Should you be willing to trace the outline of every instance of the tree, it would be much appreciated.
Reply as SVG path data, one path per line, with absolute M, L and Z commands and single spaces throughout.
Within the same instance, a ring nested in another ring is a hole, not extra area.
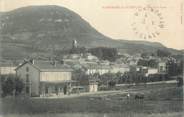
M 81 84 L 79 85 L 88 85 L 89 83 L 89 81 L 90 75 L 85 74 L 85 72 L 79 69 L 80 70 L 75 70 L 72 75 L 72 79 L 77 81 Z
M 178 63 L 177 68 L 177 74 L 180 75 L 178 74 L 183 74 L 183 70 L 184 66 L 183 68 L 184 61 L 182 60 L 181 59 Z
M 109 81 L 108 83 L 109 87 L 114 87 L 116 84 L 116 82 L 114 81 Z
M 157 56 L 160 57 L 167 57 L 171 55 L 171 53 L 170 52 L 166 50 L 162 50 L 158 49 L 157 52 Z
M 15 84 L 14 82 L 15 88 L 15 95 L 19 95 L 22 91 L 24 87 L 24 83 L 23 82 L 20 78 L 16 77 L 15 80 Z
M 12 95 L 13 95 L 14 85 L 14 84 L 13 80 L 9 77 L 3 82 L 2 83 L 2 90 L 3 94 L 2 92 L 3 96 Z
M 154 59 L 150 59 L 148 62 L 148 67 L 157 68 L 158 66 L 158 61 Z
M 116 83 L 120 82 L 121 77 L 122 77 L 121 73 L 107 73 L 100 75 L 99 79 L 100 83 L 98 84 L 103 85 L 105 85 L 111 87 L 109 88 L 113 88 L 116 84 Z
M 116 48 L 112 48 L 102 47 L 96 47 L 98 48 L 93 48 L 89 50 L 90 53 L 96 56 L 100 59 L 104 60 L 115 61 L 116 60 L 118 56 L 117 55 L 118 53 Z
M 124 83 L 128 83 L 128 72 L 126 72 L 118 79 L 118 83 L 121 83 L 119 84 Z
M 154 59 L 147 60 L 141 59 L 140 59 L 137 64 L 138 65 L 145 66 L 153 68 L 157 68 L 158 64 L 158 62 Z
M 178 77 L 177 80 L 177 85 L 178 87 L 183 86 L 183 78 L 182 77 Z
M 139 60 L 137 64 L 138 65 L 144 66 L 148 66 L 148 60 L 140 59 Z
M 145 53 L 147 52 L 141 54 L 142 59 L 143 58 L 147 58 L 149 55 L 149 53 Z
M 83 54 L 87 52 L 87 49 L 84 47 L 79 47 L 77 48 L 73 48 L 69 50 L 69 53 L 72 54 Z
M 6 79 L 2 81 L 2 89 L 3 95 L 2 93 L 3 96 L 12 95 L 19 95 L 22 91 L 24 87 L 24 85 L 23 81 L 19 78 L 15 76 L 11 75 L 9 77 L 8 75 Z
M 170 76 L 173 76 L 178 75 L 177 70 L 178 68 L 177 63 L 171 60 L 170 59 L 167 63 L 167 71 Z

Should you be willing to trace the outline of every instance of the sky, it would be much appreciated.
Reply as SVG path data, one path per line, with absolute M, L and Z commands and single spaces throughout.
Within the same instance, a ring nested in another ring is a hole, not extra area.
M 166 46 L 166 47 L 178 49 L 184 49 L 184 28 L 183 24 L 184 10 L 183 6 L 184 0 L 0 0 L 0 10 L 1 12 L 5 11 L 9 11 L 18 8 L 33 5 L 57 5 L 65 7 L 75 12 L 92 25 L 96 29 L 103 34 L 114 39 L 138 40 L 148 41 L 155 42 L 159 42 Z

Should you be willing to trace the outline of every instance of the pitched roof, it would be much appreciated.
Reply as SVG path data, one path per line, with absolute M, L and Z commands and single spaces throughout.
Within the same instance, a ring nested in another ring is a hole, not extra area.
M 72 71 L 71 67 L 67 65 L 62 64 L 59 62 L 57 62 L 53 63 L 55 62 L 45 61 L 34 61 L 34 64 L 30 63 L 32 62 L 27 61 L 25 62 L 16 68 L 16 70 L 23 66 L 23 65 L 27 63 L 31 65 L 41 71 Z

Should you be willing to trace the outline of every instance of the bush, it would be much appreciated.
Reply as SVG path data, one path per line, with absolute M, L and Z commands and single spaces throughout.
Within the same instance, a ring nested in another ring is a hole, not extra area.
M 112 81 L 108 82 L 108 84 L 110 87 L 114 87 L 116 84 L 116 82 L 115 81 Z
M 4 83 L 3 81 L 2 84 L 2 95 L 3 97 L 8 95 L 12 95 L 14 90 L 14 85 L 13 81 L 9 76 L 6 81 L 5 79 Z
M 22 91 L 24 87 L 24 85 L 23 81 L 19 78 L 15 76 L 9 76 L 4 80 L 2 82 L 2 95 L 3 97 L 9 95 L 19 95 Z
M 177 80 L 177 85 L 178 87 L 183 86 L 183 78 L 182 77 L 178 77 Z
M 96 48 L 91 48 L 89 51 L 90 53 L 98 57 L 99 59 L 104 60 L 115 61 L 116 60 L 118 56 L 117 55 L 118 53 L 116 48 L 112 48 L 102 47 L 98 47 Z

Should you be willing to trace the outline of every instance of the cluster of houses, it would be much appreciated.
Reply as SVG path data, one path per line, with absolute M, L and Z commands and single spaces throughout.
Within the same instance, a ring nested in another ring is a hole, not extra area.
M 84 53 L 86 54 L 70 54 L 63 56 L 62 60 L 60 61 L 44 61 L 36 60 L 30 59 L 32 60 L 26 60 L 18 65 L 0 63 L 0 76 L 3 75 L 7 75 L 12 74 L 17 76 L 22 79 L 25 85 L 24 92 L 26 94 L 32 96 L 41 96 L 60 95 L 64 95 L 72 93 L 72 91 L 80 92 L 81 90 L 82 89 L 88 92 L 97 92 L 98 90 L 98 85 L 97 81 L 93 80 L 92 79 L 88 81 L 88 86 L 84 86 L 82 87 L 78 81 L 72 79 L 72 74 L 74 70 L 81 70 L 85 71 L 85 74 L 90 75 L 96 74 L 97 73 L 101 75 L 105 74 L 106 73 L 115 73 L 113 74 L 119 73 L 123 74 L 132 70 L 131 68 L 133 67 L 135 71 L 143 71 L 145 76 L 147 77 L 151 75 L 158 74 L 166 74 L 167 70 L 167 68 L 166 61 L 159 61 L 158 66 L 157 68 L 152 68 L 143 66 L 139 66 L 138 67 L 137 62 L 140 58 L 140 56 L 136 56 L 124 55 L 116 61 L 114 62 L 110 62 L 106 60 L 100 60 L 95 56 L 89 53 Z M 77 48 L 76 42 L 74 42 L 73 47 Z
M 114 63 L 110 62 L 106 60 L 99 60 L 96 56 L 89 54 L 91 53 L 86 53 L 85 55 L 77 54 L 72 54 L 65 56 L 64 55 L 63 63 L 68 65 L 72 66 L 73 69 L 84 69 L 87 75 L 98 73 L 101 75 L 107 73 L 116 73 L 120 72 L 121 73 L 128 72 L 129 70 L 129 66 L 126 64 L 120 63 L 122 64 Z
M 120 63 L 114 63 L 107 61 L 102 61 L 98 60 L 98 58 L 88 53 L 86 55 L 74 54 L 69 54 L 71 55 L 64 56 L 62 61 L 49 61 L 29 60 L 25 61 L 17 66 L 12 65 L 8 64 L 1 64 L 0 69 L 0 75 L 4 75 L 13 74 L 17 76 L 22 79 L 25 84 L 25 86 L 24 93 L 31 96 L 42 96 L 59 95 L 70 94 L 74 89 L 79 91 L 84 87 L 81 87 L 79 82 L 72 79 L 72 72 L 77 69 L 83 69 L 87 75 L 98 73 L 98 74 L 102 75 L 106 73 L 122 73 L 122 74 L 131 70 L 129 64 Z M 143 70 L 145 71 L 145 76 L 149 76 L 151 74 L 162 73 L 166 72 L 166 63 L 162 62 L 158 63 L 158 68 L 151 68 L 140 66 L 136 66 L 136 70 L 138 71 Z M 94 92 L 98 91 L 98 84 L 95 80 L 90 80 L 88 86 L 84 89 L 89 92 Z

